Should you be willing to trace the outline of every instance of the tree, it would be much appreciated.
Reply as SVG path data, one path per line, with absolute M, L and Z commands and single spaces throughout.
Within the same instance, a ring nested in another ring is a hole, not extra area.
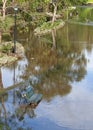
M 54 9 L 53 10 L 52 24 L 53 24 L 56 18 L 57 9 L 57 5 L 58 1 L 56 0 L 46 0 L 43 2 L 47 3 L 47 6 L 50 2 L 52 4 Z
M 5 20 L 6 13 L 6 9 L 7 3 L 10 4 L 10 3 L 14 3 L 14 0 L 8 1 L 10 0 L 0 0 L 0 2 L 2 5 L 2 12 L 3 20 Z
M 2 0 L 2 4 L 3 4 L 2 9 L 3 21 L 5 18 L 6 6 L 7 0 Z
M 57 0 L 52 0 L 52 2 L 54 9 L 52 21 L 52 25 L 53 24 L 56 18 L 57 6 Z

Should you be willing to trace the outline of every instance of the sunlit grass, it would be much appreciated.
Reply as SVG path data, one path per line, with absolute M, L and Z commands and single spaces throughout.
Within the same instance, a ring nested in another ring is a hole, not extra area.
M 87 3 L 93 3 L 93 0 L 88 0 Z

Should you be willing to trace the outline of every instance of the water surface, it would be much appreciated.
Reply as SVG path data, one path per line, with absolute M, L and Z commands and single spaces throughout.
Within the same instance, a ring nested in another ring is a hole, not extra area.
M 51 34 L 41 37 L 33 36 L 32 32 L 27 38 L 23 39 L 19 36 L 18 37 L 19 41 L 24 45 L 25 49 L 25 58 L 12 65 L 7 67 L 2 67 L 0 73 L 2 77 L 0 80 L 3 88 L 7 88 L 7 87 L 25 80 L 30 79 L 31 83 L 36 91 L 37 91 L 43 95 L 43 98 L 36 108 L 27 107 L 29 108 L 22 107 L 19 103 L 20 99 L 17 95 L 16 91 L 21 89 L 17 87 L 17 88 L 11 90 L 0 96 L 0 120 L 1 124 L 15 130 L 21 129 L 25 130 L 53 130 L 51 129 L 58 130 L 92 130 L 93 126 L 93 85 L 92 79 L 93 71 L 93 36 L 92 38 L 93 32 L 93 26 L 87 26 L 75 24 L 66 24 L 63 28 L 57 31 L 53 31 Z

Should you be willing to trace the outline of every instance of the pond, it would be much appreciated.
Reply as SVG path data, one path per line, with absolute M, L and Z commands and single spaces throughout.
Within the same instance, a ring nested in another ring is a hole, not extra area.
M 21 82 L 30 79 L 30 84 L 34 87 L 35 91 L 43 95 L 41 102 L 34 108 L 30 106 L 26 107 L 20 104 L 20 98 L 17 94 L 17 91 L 21 91 L 24 86 L 24 84 L 13 89 L 11 89 L 0 94 L 0 129 L 23 130 L 82 130 L 93 130 L 93 81 L 92 83 L 93 77 L 93 26 L 83 26 L 85 25 L 67 23 L 63 28 L 56 31 L 52 31 L 52 33 L 45 36 L 39 37 L 35 36 L 30 31 L 30 35 L 22 34 L 18 34 L 18 39 L 25 48 L 25 57 L 17 62 L 9 66 L 2 67 L 0 71 L 0 85 L 5 91 L 10 86 Z

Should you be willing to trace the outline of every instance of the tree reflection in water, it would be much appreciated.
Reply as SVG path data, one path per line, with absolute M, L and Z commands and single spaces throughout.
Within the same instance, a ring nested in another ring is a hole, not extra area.
M 23 120 L 26 113 L 30 118 L 31 118 L 35 117 L 35 115 L 34 111 L 35 107 L 33 107 L 30 105 L 27 106 L 23 105 L 19 107 L 16 109 L 16 114 L 19 121 Z
M 79 81 L 84 78 L 84 77 L 86 73 L 85 66 L 86 68 L 87 61 L 83 50 L 85 49 L 84 46 L 80 46 L 79 44 L 76 45 L 72 43 L 70 43 L 69 38 L 69 36 L 65 35 L 68 37 L 67 42 L 65 36 L 62 36 L 62 30 L 57 32 L 55 31 L 57 30 L 53 30 L 51 34 L 52 35 L 48 35 L 38 38 L 32 37 L 33 41 L 28 43 L 29 45 L 30 50 L 27 49 L 28 47 L 29 46 L 25 46 L 26 50 L 27 48 L 26 55 L 29 62 L 28 63 L 27 69 L 25 75 L 29 76 L 28 77 L 33 75 L 34 77 L 38 78 L 38 82 L 39 83 L 35 84 L 37 90 L 39 90 L 39 92 L 43 94 L 43 98 L 50 100 L 54 96 L 58 95 L 62 96 L 68 94 L 71 90 L 71 82 L 75 81 Z M 38 71 L 34 68 L 38 65 L 39 69 Z M 66 30 L 68 29 L 64 29 L 64 31 Z M 69 29 L 68 32 L 69 34 Z M 65 38 L 65 42 L 64 40 Z

